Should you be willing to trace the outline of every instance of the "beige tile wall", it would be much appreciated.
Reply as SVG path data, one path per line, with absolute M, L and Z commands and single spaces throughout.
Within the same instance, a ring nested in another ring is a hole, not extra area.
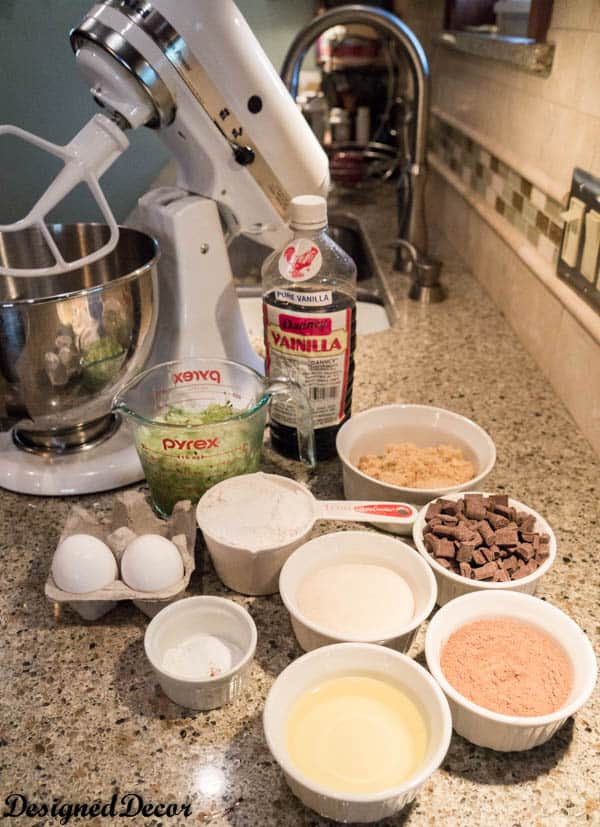
M 511 327 L 537 363 L 593 448 L 600 456 L 600 346 L 576 321 L 552 292 L 545 287 L 517 254 L 456 190 L 432 170 L 428 185 L 428 219 L 431 225 L 440 225 L 440 216 L 444 217 L 441 227 L 447 245 L 464 259 L 483 285 L 496 305 L 501 309 Z
M 573 167 L 579 165 L 600 177 L 600 0 L 556 0 L 548 39 L 556 44 L 554 65 L 549 79 L 536 77 L 495 62 L 458 54 L 432 44 L 432 36 L 441 29 L 444 3 L 440 1 L 396 0 L 397 11 L 421 39 L 429 56 L 432 69 L 432 104 L 489 137 L 491 141 L 500 142 L 525 163 L 556 182 L 563 193 L 569 190 Z
M 503 64 L 459 54 L 433 44 L 432 38 L 442 27 L 444 0 L 396 0 L 396 10 L 422 40 L 432 67 L 432 102 L 441 112 L 478 131 L 491 148 L 505 148 L 521 174 L 537 173 L 537 180 L 547 181 L 558 198 L 569 192 L 573 166 L 580 166 L 600 177 L 600 0 L 556 0 L 548 39 L 557 45 L 551 77 L 545 79 L 528 75 Z M 523 261 L 523 257 L 440 174 L 431 174 L 428 197 L 430 223 L 438 225 L 484 286 L 536 361 L 596 451 L 600 454 L 600 346 Z

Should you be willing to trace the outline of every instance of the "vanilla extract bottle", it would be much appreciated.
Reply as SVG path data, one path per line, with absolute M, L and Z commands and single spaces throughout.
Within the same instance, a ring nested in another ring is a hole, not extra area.
M 317 459 L 324 459 L 336 455 L 335 438 L 340 426 L 350 416 L 356 335 L 356 267 L 354 261 L 327 235 L 327 206 L 324 197 L 306 195 L 292 198 L 289 215 L 293 238 L 285 247 L 267 258 L 262 268 L 265 363 L 268 376 L 284 375 L 296 380 L 304 389 L 310 401 L 314 422 Z M 294 458 L 298 457 L 294 407 L 291 403 L 277 399 L 271 403 L 271 437 L 273 447 L 281 454 Z

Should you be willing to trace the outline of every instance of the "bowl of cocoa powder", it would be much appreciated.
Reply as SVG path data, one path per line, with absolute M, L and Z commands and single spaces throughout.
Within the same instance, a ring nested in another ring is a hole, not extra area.
M 474 744 L 500 751 L 521 751 L 533 748 L 549 740 L 563 724 L 585 704 L 594 689 L 597 677 L 597 663 L 591 643 L 583 631 L 567 614 L 545 601 L 527 594 L 503 590 L 494 592 L 476 592 L 459 597 L 443 606 L 429 623 L 424 646 L 428 668 L 446 695 L 450 706 L 455 731 Z

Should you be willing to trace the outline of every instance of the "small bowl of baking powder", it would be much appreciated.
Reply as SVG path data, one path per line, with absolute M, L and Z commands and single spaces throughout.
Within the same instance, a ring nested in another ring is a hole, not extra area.
M 581 628 L 566 614 L 546 601 L 520 592 L 497 591 L 465 594 L 445 604 L 430 621 L 426 635 L 425 650 L 428 668 L 448 698 L 455 731 L 473 744 L 501 751 L 524 751 L 545 743 L 574 714 L 586 703 L 594 688 L 597 676 L 597 664 L 591 643 Z

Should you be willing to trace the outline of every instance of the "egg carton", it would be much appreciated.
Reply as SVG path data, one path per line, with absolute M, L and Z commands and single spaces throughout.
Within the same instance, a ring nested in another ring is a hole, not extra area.
M 45 595 L 52 602 L 67 604 L 85 620 L 95 621 L 115 607 L 119 601 L 130 600 L 148 617 L 152 617 L 166 605 L 176 599 L 186 589 L 195 566 L 194 552 L 197 528 L 194 510 L 190 501 L 181 501 L 176 504 L 169 520 L 163 520 L 157 517 L 142 492 L 128 491 L 115 495 L 111 519 L 102 522 L 93 512 L 78 505 L 71 507 L 58 543 L 75 534 L 89 534 L 106 543 L 113 553 L 118 564 L 128 544 L 141 534 L 156 534 L 171 540 L 181 554 L 184 570 L 183 577 L 167 589 L 150 593 L 133 589 L 119 579 L 96 591 L 84 593 L 66 592 L 57 586 L 50 571 L 45 586 Z

